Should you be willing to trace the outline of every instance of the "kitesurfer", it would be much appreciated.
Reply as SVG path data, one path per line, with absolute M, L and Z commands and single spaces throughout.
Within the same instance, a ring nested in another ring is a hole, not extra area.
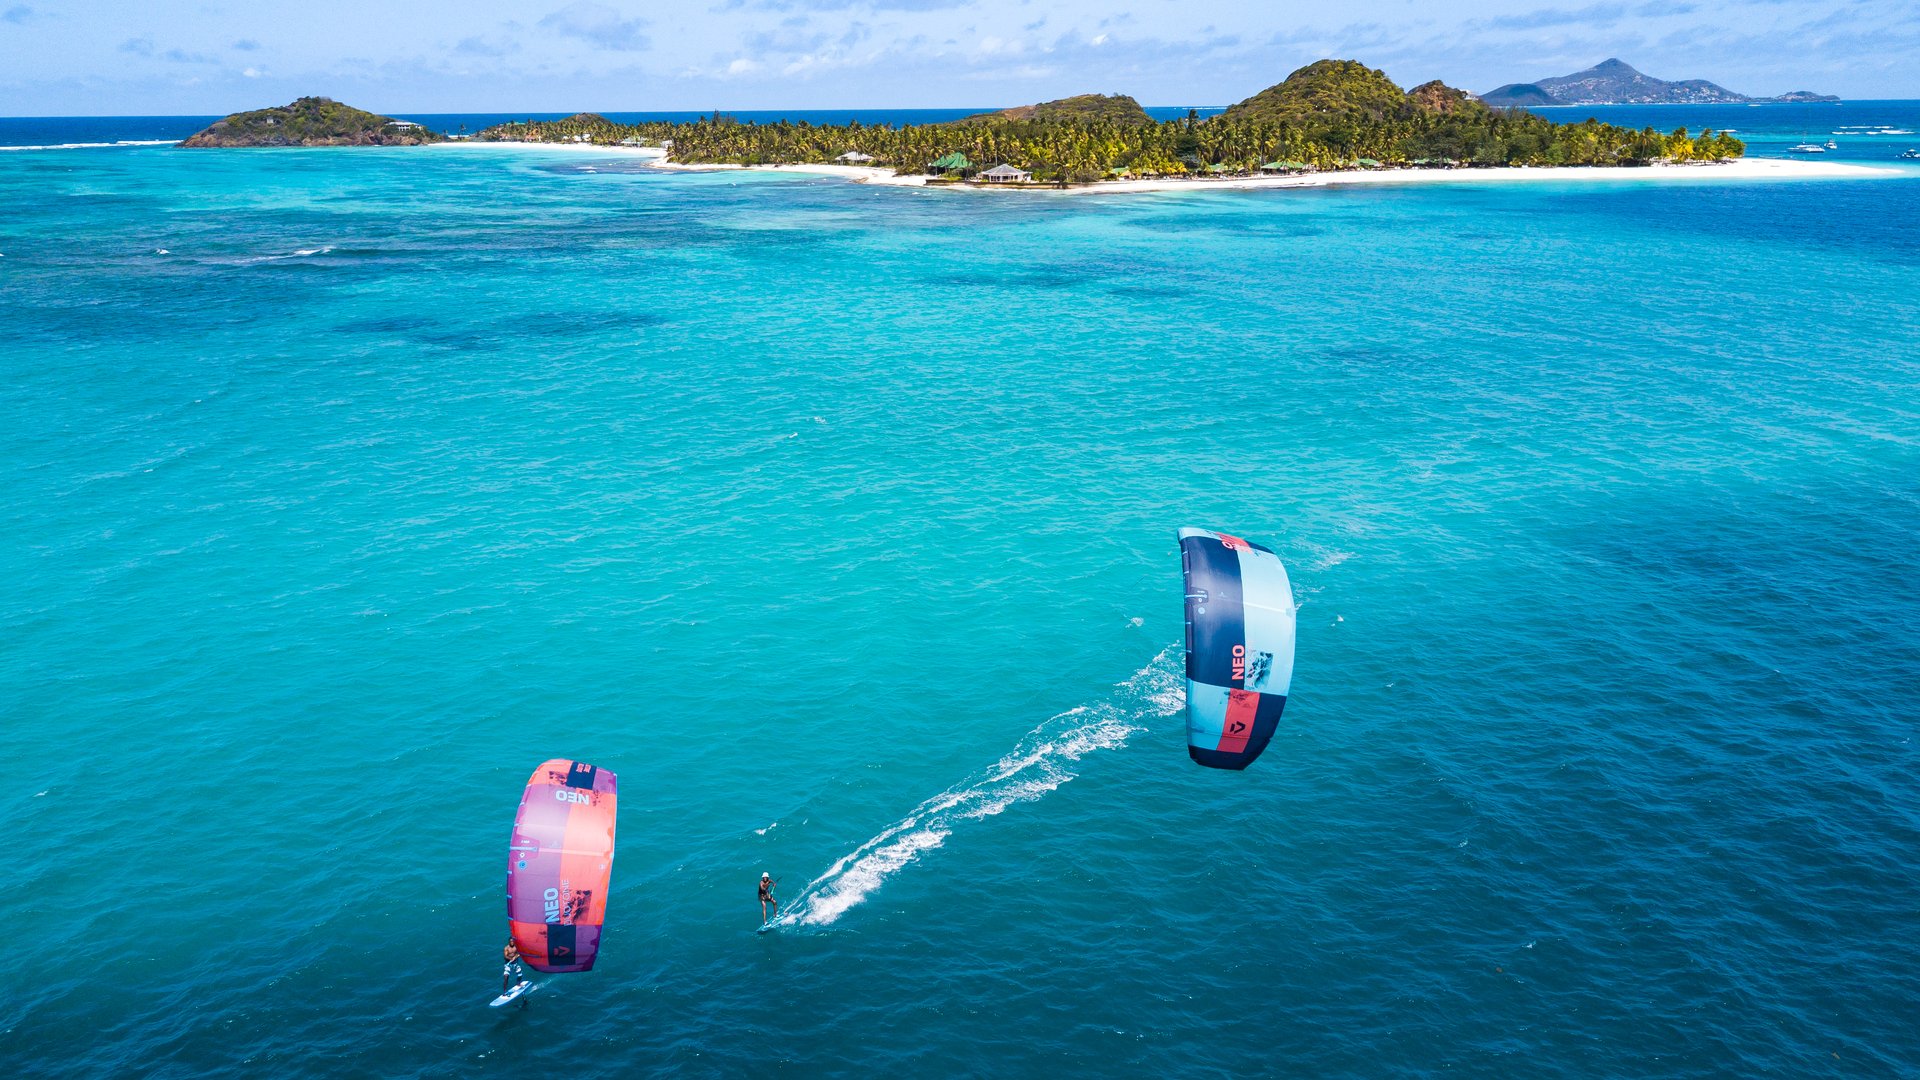
M 502 994 L 509 992 L 522 976 L 520 965 L 521 956 L 514 942 L 510 940 L 503 949 L 504 966 Z
M 778 903 L 773 891 L 777 883 L 767 872 L 763 872 L 759 884 L 759 898 L 762 905 L 763 915 L 763 925 L 768 921 L 770 904 L 773 915 L 778 913 Z

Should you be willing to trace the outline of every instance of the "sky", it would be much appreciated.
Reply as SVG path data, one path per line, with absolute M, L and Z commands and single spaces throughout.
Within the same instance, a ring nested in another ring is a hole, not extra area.
M 1322 56 L 1362 60 L 1406 87 L 1435 78 L 1476 92 L 1579 70 L 1613 56 L 1661 79 L 1704 78 L 1753 96 L 1807 89 L 1855 98 L 1920 98 L 1920 0 L 1573 0 L 1473 0 L 1449 5 L 1415 0 L 1269 0 L 761 0 L 370 0 L 207 2 L 80 0 L 0 0 L 0 115 L 209 115 L 274 105 L 315 93 L 384 113 L 999 107 L 1089 92 L 1129 93 L 1148 105 L 1221 105 L 1242 99 Z

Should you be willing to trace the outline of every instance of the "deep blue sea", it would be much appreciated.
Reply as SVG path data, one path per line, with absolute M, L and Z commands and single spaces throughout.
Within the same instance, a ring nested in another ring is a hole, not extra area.
M 1063 198 L 875 188 L 795 175 L 651 173 L 613 155 L 527 149 L 199 151 L 133 146 L 0 152 L 0 569 L 0 804 L 15 840 L 0 919 L 15 935 L 0 1016 L 0 1071 L 10 1076 L 1133 1076 L 1898 1077 L 1920 1073 L 1920 744 L 1920 173 L 1852 181 L 1471 184 Z M 1300 608 L 1294 691 L 1273 747 L 1246 773 L 1208 772 L 1187 761 L 1179 678 L 1181 525 L 1222 528 L 1272 546 L 1288 564 Z M 495 1010 L 507 835 L 528 772 L 547 757 L 580 757 L 620 775 L 619 851 L 598 968 L 551 978 L 525 1010 Z M 192 120 L 0 121 L 12 146 L 179 138 Z M 1920 105 L 1830 106 L 1820 123 L 1920 125 Z M 763 936 L 753 883 L 766 869 L 802 918 Z M 1799 142 L 1805 121 L 1784 107 L 1741 124 Z M 1725 122 L 1664 108 L 1660 127 Z

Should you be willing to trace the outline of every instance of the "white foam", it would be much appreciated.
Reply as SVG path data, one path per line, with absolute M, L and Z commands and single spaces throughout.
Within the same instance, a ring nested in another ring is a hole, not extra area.
M 55 144 L 11 146 L 0 146 L 0 151 L 35 151 L 102 148 L 174 145 L 178 140 L 123 140 L 111 142 L 82 142 Z
M 1310 572 L 1322 572 L 1338 566 L 1354 557 L 1354 552 L 1334 550 L 1325 554 L 1309 567 Z
M 842 857 L 804 887 L 775 924 L 829 925 L 873 894 L 887 879 L 926 852 L 939 848 L 961 822 L 993 817 L 1018 804 L 1038 800 L 1078 775 L 1073 766 L 1084 757 L 1099 750 L 1116 749 L 1154 720 L 1174 715 L 1184 706 L 1184 690 L 1177 664 L 1179 645 L 1170 645 L 1100 702 L 1068 710 L 1037 726 L 994 765 L 916 806 L 910 813 Z
M 305 249 L 297 249 L 290 253 L 261 256 L 240 260 L 240 265 L 249 265 L 267 262 L 306 258 L 328 254 L 335 250 L 331 245 L 317 248 Z

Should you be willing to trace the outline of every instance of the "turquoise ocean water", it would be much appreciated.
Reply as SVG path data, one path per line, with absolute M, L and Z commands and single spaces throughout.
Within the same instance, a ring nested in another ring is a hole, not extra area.
M 1920 1070 L 1920 812 L 1913 724 L 1920 693 L 1920 181 L 1582 183 L 1057 198 L 886 190 L 790 176 L 652 173 L 606 155 L 508 150 L 193 152 L 129 147 L 0 153 L 0 460 L 9 493 L 0 509 L 0 804 L 11 827 L 9 992 L 0 1002 L 0 1061 L 10 1075 L 296 1076 L 731 1075 L 1895 1076 Z M 1205 772 L 1186 761 L 1177 666 L 1182 613 L 1176 526 L 1232 529 L 1281 553 L 1301 603 L 1294 695 L 1273 748 L 1246 774 Z M 529 770 L 550 756 L 585 758 L 620 774 L 619 852 L 599 968 L 550 980 L 525 1012 L 487 1010 L 504 933 L 503 845 Z M 801 924 L 755 936 L 761 870 L 800 902 Z

